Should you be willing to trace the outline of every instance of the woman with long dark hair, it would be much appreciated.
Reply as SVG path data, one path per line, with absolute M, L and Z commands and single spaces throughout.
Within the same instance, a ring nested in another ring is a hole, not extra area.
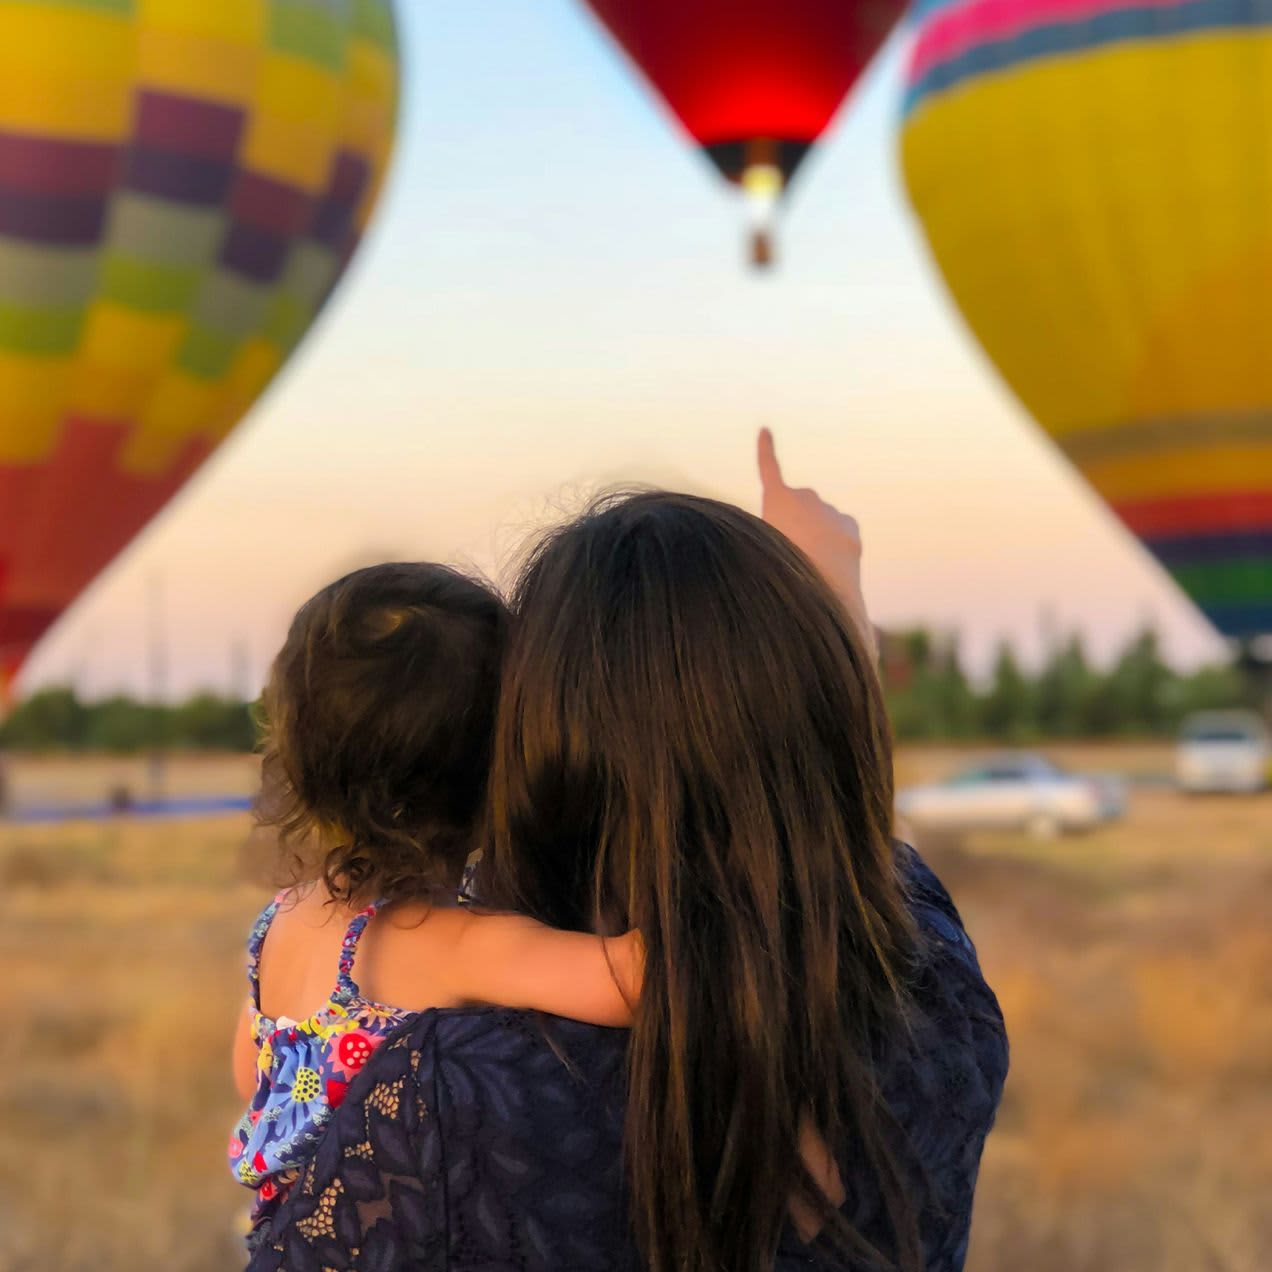
M 977 1165 L 1005 1078 L 1006 1044 L 1000 1015 L 949 897 L 912 851 L 894 842 L 891 745 L 857 584 L 860 549 L 854 525 L 810 493 L 786 489 L 765 441 L 766 512 L 808 550 L 803 553 L 779 529 L 724 503 L 665 492 L 609 497 L 543 539 L 516 584 L 490 781 L 490 840 L 479 886 L 484 899 L 574 931 L 641 932 L 645 973 L 630 1035 L 490 1009 L 428 1012 L 380 1051 L 352 1086 L 313 1167 L 280 1216 L 279 1241 L 254 1266 L 491 1269 L 651 1268 L 651 1272 L 762 1272 L 775 1266 L 949 1272 L 963 1267 Z

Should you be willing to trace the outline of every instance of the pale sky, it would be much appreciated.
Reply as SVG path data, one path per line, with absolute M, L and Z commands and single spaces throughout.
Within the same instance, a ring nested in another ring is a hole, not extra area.
M 743 209 L 681 138 L 575 0 L 400 0 L 408 81 L 395 170 L 376 225 L 346 281 L 293 364 L 215 458 L 65 617 L 28 666 L 24 687 L 71 679 L 89 693 L 146 688 L 148 596 L 161 591 L 174 694 L 198 687 L 255 689 L 295 607 L 318 586 L 351 566 L 389 557 L 457 559 L 496 574 L 535 527 L 601 485 L 638 480 L 709 493 L 758 509 L 752 436 L 762 422 L 773 426 L 789 480 L 815 486 L 863 523 L 868 601 L 878 622 L 959 628 L 972 663 L 982 668 L 1002 634 L 1036 651 L 1045 610 L 1056 628 L 1080 628 L 1102 657 L 1151 615 L 1175 660 L 1188 665 L 1223 652 L 1211 630 L 1073 474 L 999 382 L 946 297 L 899 187 L 895 141 L 903 41 L 893 41 L 792 189 L 775 272 L 759 278 L 743 265 Z

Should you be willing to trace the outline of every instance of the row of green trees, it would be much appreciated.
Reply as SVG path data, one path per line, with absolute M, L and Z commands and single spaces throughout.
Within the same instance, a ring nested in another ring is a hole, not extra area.
M 894 636 L 885 661 L 885 680 L 894 730 L 903 739 L 989 738 L 1013 742 L 1055 737 L 1160 736 L 1172 734 L 1186 715 L 1198 710 L 1257 706 L 1257 688 L 1236 665 L 1211 666 L 1183 675 L 1163 661 L 1156 632 L 1147 629 L 1133 638 L 1106 670 L 1092 665 L 1079 635 L 1060 642 L 1037 670 L 1027 671 L 1009 642 L 1000 643 L 988 683 L 975 686 L 967 675 L 956 640 L 919 629 Z
M 888 637 L 884 659 L 884 676 L 895 733 L 906 740 L 991 738 L 1012 742 L 1054 737 L 1159 736 L 1172 734 L 1184 716 L 1196 710 L 1255 706 L 1256 688 L 1236 666 L 1220 665 L 1181 675 L 1163 660 L 1156 634 L 1149 629 L 1136 636 L 1106 670 L 1091 665 L 1079 635 L 1059 644 L 1038 670 L 1027 671 L 1009 642 L 1000 645 L 988 684 L 975 685 L 967 674 L 956 639 L 918 629 Z M 90 750 L 125 753 L 161 748 L 246 751 L 256 744 L 253 704 L 204 692 L 181 703 L 156 708 L 123 695 L 87 703 L 70 688 L 48 688 L 19 703 L 0 729 L 0 745 L 17 750 Z
M 255 745 L 256 728 L 251 704 L 210 693 L 200 693 L 183 702 L 161 706 L 148 705 L 124 694 L 87 703 L 70 688 L 48 688 L 35 693 L 16 705 L 0 729 L 0 746 L 27 751 L 72 750 L 132 753 L 161 748 L 227 751 L 248 751 Z

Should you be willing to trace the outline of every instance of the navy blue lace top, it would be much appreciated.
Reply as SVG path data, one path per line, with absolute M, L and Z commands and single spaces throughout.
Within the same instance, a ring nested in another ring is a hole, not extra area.
M 639 1266 L 626 1218 L 621 1174 L 625 1033 L 504 1009 L 423 1011 L 383 1044 L 352 1084 L 305 1171 L 268 1227 L 258 1232 L 249 1272 L 348 1270 L 363 1272 L 634 1272 Z M 880 1079 L 890 1108 L 909 1141 L 927 1272 L 958 1272 L 965 1264 L 977 1167 L 1007 1073 L 1007 1043 L 1001 1015 L 952 901 L 932 872 L 912 853 L 906 863 L 916 919 L 925 938 L 923 961 L 914 989 L 918 1018 L 911 1043 L 881 1061 Z M 860 1231 L 887 1249 L 891 1241 L 878 1183 L 853 1171 L 850 1159 L 840 1164 L 848 1194 L 845 1210 Z M 775 1265 L 778 1272 L 865 1272 L 816 1246 L 803 1245 L 788 1226 Z

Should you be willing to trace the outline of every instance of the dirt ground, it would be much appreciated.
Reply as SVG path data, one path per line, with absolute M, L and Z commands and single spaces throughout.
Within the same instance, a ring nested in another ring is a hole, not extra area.
M 1039 844 L 1010 834 L 920 843 L 958 901 L 1009 1020 L 1014 1063 L 1003 1108 L 984 1161 L 969 1268 L 974 1272 L 1268 1272 L 1272 1260 L 1272 797 L 1186 799 L 1161 786 L 1135 786 L 1126 821 L 1096 833 Z M 223 1166 L 223 1145 L 236 1112 L 226 1061 L 227 1037 L 242 992 L 242 939 L 264 891 L 243 879 L 245 817 L 179 822 L 128 821 L 29 827 L 0 824 L 0 996 L 5 1152 L 0 1155 L 0 1272 L 114 1272 L 129 1269 L 217 1272 L 236 1266 L 241 1195 Z M 92 800 L 120 771 L 106 764 L 16 765 L 16 784 Z M 168 774 L 180 793 L 238 793 L 251 787 L 250 761 L 183 761 Z M 1167 748 L 1063 748 L 1058 757 L 1076 767 L 1154 775 L 1169 769 Z M 897 759 L 902 782 L 940 774 L 968 759 L 967 751 L 904 750 Z

